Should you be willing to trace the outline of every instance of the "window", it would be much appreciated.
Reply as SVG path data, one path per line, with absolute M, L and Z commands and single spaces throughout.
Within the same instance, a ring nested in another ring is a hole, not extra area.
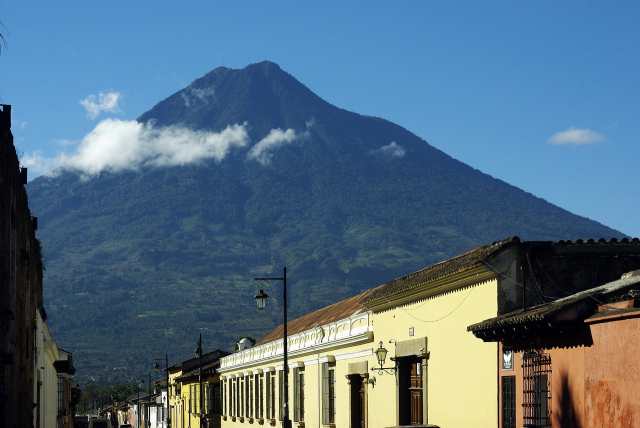
M 65 415 L 64 390 L 64 379 L 62 376 L 58 376 L 57 393 L 58 391 L 58 416 L 60 416 Z
M 245 412 L 247 417 L 253 417 L 253 379 L 251 375 L 245 377 L 245 396 L 247 397 L 245 405 Z
M 237 378 L 233 378 L 231 384 L 231 393 L 232 397 L 231 410 L 231 415 L 235 417 L 238 414 L 237 409 Z
M 294 421 L 304 421 L 304 367 L 300 368 L 296 368 L 293 370 L 294 380 Z
M 263 401 L 264 379 L 264 374 L 254 374 L 254 396 L 255 410 L 254 408 L 255 417 L 261 419 L 263 418 Z
M 515 380 L 515 376 L 502 376 L 502 428 L 515 428 Z
M 327 363 L 322 363 L 322 416 L 323 424 L 335 424 L 335 364 Z
M 239 393 L 238 406 L 238 416 L 242 417 L 243 415 L 244 417 L 244 401 L 246 397 L 245 398 L 244 391 L 244 378 L 242 378 L 244 377 L 238 378 L 238 390 L 240 394 Z
M 226 382 L 225 380 L 221 380 L 220 385 L 221 386 L 220 390 L 221 398 L 220 397 L 221 403 L 221 414 L 223 415 L 227 415 L 226 396 L 226 390 L 227 392 L 226 386 Z
M 267 372 L 266 377 L 266 383 L 267 381 L 266 390 L 267 414 L 267 418 L 271 419 L 275 419 L 275 373 L 271 371 L 272 372 Z
M 528 351 L 523 354 L 523 401 L 524 427 L 542 428 L 551 426 L 549 410 L 551 395 L 550 387 L 551 369 L 551 360 L 550 356 L 542 352 L 536 351 Z
M 284 395 L 283 393 L 284 389 L 283 384 L 284 386 L 284 372 L 283 370 L 279 370 L 278 374 L 279 388 L 279 420 L 283 421 L 284 417 Z

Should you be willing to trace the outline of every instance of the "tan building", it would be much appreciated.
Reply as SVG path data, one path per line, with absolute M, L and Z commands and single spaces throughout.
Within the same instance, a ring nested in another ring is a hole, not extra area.
M 544 293 L 566 295 L 614 278 L 640 262 L 640 246 L 635 242 L 606 243 L 584 242 L 524 242 L 514 238 L 484 246 L 392 281 L 289 322 L 289 416 L 296 427 L 384 427 L 432 424 L 443 427 L 495 427 L 499 424 L 497 367 L 499 347 L 497 343 L 484 343 L 467 331 L 467 326 L 512 310 L 520 305 L 542 301 Z M 280 327 L 265 336 L 252 348 L 240 351 L 221 359 L 223 427 L 240 427 L 254 425 L 282 426 L 283 345 Z M 387 351 L 382 370 L 378 358 L 381 347 Z M 542 273 L 563 283 L 560 288 L 554 280 L 542 281 Z
M 499 386 L 500 428 L 545 427 L 592 427 L 633 428 L 640 424 L 640 331 L 640 270 L 626 274 L 618 280 L 547 303 L 486 320 L 469 327 L 470 331 L 483 340 L 499 342 L 502 359 L 498 368 L 497 375 Z

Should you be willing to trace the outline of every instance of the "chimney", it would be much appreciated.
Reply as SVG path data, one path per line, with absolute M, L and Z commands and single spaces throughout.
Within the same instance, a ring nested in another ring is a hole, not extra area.
M 1 109 L 0 112 L 0 129 L 4 130 L 5 129 L 9 130 L 10 128 L 11 130 L 11 105 L 4 104 L 0 104 Z

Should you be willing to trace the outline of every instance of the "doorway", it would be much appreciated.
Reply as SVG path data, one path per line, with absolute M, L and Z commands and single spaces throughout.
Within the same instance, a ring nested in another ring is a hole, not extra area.
M 360 375 L 349 375 L 348 378 L 350 386 L 350 428 L 366 428 L 366 382 L 364 377 Z
M 424 423 L 423 406 L 424 402 L 423 379 L 423 371 L 422 360 L 417 357 L 407 357 L 399 359 L 398 370 L 399 398 L 399 425 L 420 425 Z

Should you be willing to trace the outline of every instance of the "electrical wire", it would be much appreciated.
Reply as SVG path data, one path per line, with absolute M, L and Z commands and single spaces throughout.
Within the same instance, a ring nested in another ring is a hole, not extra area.
M 425 320 L 417 317 L 413 315 L 405 309 L 401 307 L 401 310 L 407 314 L 410 317 L 417 321 L 425 323 L 435 323 L 443 320 L 449 317 L 461 307 L 472 293 L 475 288 L 476 287 L 472 287 L 464 298 L 459 302 L 457 306 L 453 308 L 453 309 L 443 316 L 439 318 L 431 320 Z

